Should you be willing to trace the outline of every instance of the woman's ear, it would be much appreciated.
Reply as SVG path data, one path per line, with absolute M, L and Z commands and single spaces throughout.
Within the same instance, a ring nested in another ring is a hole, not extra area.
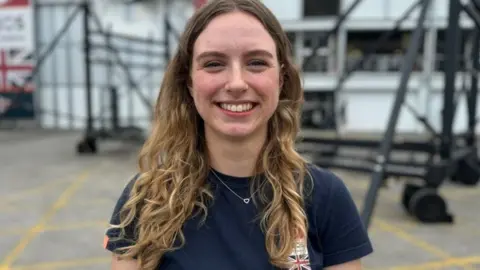
M 285 76 L 285 72 L 284 65 L 283 63 L 280 67 L 279 82 L 279 88 L 282 89 L 284 84 Z
M 190 96 L 194 97 L 193 96 L 193 93 L 192 82 L 191 78 L 189 77 L 187 81 L 187 86 Z

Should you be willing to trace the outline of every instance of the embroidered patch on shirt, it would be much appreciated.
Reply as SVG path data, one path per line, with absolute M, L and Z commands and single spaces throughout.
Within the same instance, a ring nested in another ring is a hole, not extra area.
M 290 270 L 311 270 L 310 264 L 310 260 L 306 243 L 306 241 L 302 240 L 298 240 L 296 244 L 295 248 L 291 255 L 289 257 L 289 261 L 293 264 L 291 268 L 288 269 Z

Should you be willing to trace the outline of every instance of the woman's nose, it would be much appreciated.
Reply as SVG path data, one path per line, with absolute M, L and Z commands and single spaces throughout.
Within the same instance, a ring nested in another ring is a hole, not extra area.
M 245 81 L 243 71 L 240 65 L 233 65 L 230 71 L 230 72 L 227 85 L 227 90 L 230 91 L 243 91 L 247 90 L 248 86 L 246 82 Z

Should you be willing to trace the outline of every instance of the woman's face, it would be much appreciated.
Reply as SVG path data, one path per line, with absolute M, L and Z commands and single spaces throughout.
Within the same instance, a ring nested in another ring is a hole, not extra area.
M 241 138 L 263 133 L 266 134 L 268 121 L 276 109 L 278 103 L 281 84 L 279 63 L 277 57 L 275 42 L 260 22 L 253 16 L 240 12 L 234 12 L 221 15 L 212 20 L 198 37 L 194 45 L 191 74 L 192 82 L 190 91 L 195 103 L 196 109 L 205 122 L 205 132 L 232 138 Z

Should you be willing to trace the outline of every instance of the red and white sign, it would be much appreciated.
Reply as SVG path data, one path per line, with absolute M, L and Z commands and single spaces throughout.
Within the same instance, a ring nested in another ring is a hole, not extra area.
M 0 0 L 0 7 L 19 7 L 19 6 L 21 7 L 30 5 L 30 1 L 28 0 Z
M 22 86 L 25 82 L 26 78 L 30 76 L 35 64 L 33 58 L 33 54 L 35 50 L 33 14 L 33 5 L 32 0 L 0 0 L 0 92 L 14 92 L 20 89 L 16 86 Z M 33 91 L 33 87 L 31 83 L 24 90 L 28 92 Z

